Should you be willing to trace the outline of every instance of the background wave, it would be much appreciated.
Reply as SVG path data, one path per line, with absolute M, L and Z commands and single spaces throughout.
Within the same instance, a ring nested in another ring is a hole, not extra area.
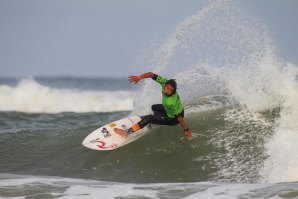
M 73 88 L 54 88 L 39 83 L 30 77 L 25 79 L 21 79 L 15 86 L 2 84 L 0 87 L 0 111 L 14 111 L 34 113 L 48 113 L 71 112 L 103 112 L 124 111 L 133 110 L 133 91 L 125 90 L 112 90 L 108 91 L 96 90 L 84 90 Z

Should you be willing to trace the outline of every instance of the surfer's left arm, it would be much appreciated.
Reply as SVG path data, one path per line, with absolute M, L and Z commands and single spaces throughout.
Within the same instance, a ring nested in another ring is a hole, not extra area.
M 191 139 L 192 137 L 192 133 L 189 129 L 182 115 L 178 115 L 177 118 L 179 122 L 184 130 L 184 134 L 186 138 Z

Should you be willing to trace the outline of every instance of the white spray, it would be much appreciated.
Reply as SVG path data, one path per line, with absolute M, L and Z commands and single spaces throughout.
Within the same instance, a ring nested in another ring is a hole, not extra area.
M 298 158 L 297 154 L 298 148 L 298 127 L 297 123 L 298 117 L 298 92 L 295 77 L 297 73 L 296 67 L 291 67 L 277 56 L 270 35 L 263 24 L 251 15 L 238 8 L 229 1 L 212 1 L 179 25 L 174 32 L 161 46 L 153 57 L 152 64 L 152 71 L 168 77 L 176 77 L 180 94 L 185 103 L 194 98 L 213 94 L 230 96 L 241 106 L 246 107 L 248 114 L 256 115 L 260 112 L 281 106 L 280 118 L 274 126 L 277 126 L 265 146 L 268 157 L 264 163 L 264 168 L 258 168 L 263 179 L 270 182 L 298 181 Z M 160 97 L 156 97 L 159 89 L 151 81 L 147 81 L 142 92 L 137 100 L 133 114 L 138 113 L 146 113 L 152 103 L 160 103 Z M 233 166 L 241 170 L 250 169 L 242 166 L 238 161 Z M 264 122 L 253 115 L 253 118 L 258 124 Z M 264 128 L 268 125 L 264 123 Z

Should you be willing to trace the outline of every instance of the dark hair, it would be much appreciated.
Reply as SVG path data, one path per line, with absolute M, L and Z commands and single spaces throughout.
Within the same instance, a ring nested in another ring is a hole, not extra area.
M 177 84 L 175 80 L 176 79 L 171 79 L 167 80 L 165 84 L 168 85 L 170 85 L 174 88 L 173 93 L 175 93 L 177 88 Z

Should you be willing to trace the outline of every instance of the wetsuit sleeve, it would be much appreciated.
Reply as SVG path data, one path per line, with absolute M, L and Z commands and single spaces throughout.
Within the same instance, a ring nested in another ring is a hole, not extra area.
M 180 116 L 184 117 L 181 111 L 180 113 L 176 114 L 175 115 L 176 118 L 180 117 Z
M 158 76 L 157 74 L 154 74 L 152 78 L 152 79 L 156 81 L 156 80 Z
M 155 75 L 151 78 L 160 84 L 162 85 L 166 83 L 167 79 L 164 78 L 164 77 L 154 74 Z

